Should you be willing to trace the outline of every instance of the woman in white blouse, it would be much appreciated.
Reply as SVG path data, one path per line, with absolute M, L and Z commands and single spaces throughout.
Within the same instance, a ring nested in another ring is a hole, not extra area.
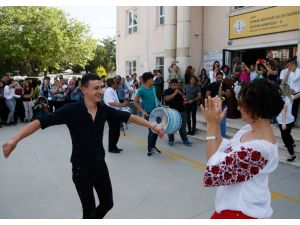
M 278 115 L 282 110 L 284 103 L 280 95 L 280 91 L 276 86 L 264 79 L 261 80 L 256 80 L 243 88 L 240 94 L 239 107 L 243 120 L 248 124 L 240 129 L 231 140 L 222 138 L 219 124 L 225 112 L 221 112 L 221 99 L 217 97 L 213 99 L 209 97 L 205 102 L 205 108 L 201 107 L 207 123 L 207 134 L 206 141 L 207 167 L 204 176 L 204 186 L 219 186 L 217 190 L 215 202 L 216 212 L 212 215 L 211 219 L 226 218 L 236 218 L 240 219 L 247 218 L 270 218 L 273 212 L 271 205 L 271 197 L 268 186 L 268 175 L 278 167 L 278 148 L 274 134 L 270 124 L 270 118 Z
M 214 61 L 213 65 L 212 70 L 209 71 L 209 78 L 211 83 L 216 81 L 216 75 L 218 71 L 219 73 L 220 69 L 220 62 L 218 61 Z M 222 77 L 225 78 L 225 77 L 226 76 Z
M 14 114 L 16 106 L 16 103 L 15 98 L 20 98 L 21 96 L 15 94 L 15 82 L 11 79 L 10 78 L 7 82 L 7 84 L 4 88 L 4 96 L 6 105 L 9 110 L 9 114 L 8 115 L 6 124 L 9 125 L 13 124 L 14 118 Z

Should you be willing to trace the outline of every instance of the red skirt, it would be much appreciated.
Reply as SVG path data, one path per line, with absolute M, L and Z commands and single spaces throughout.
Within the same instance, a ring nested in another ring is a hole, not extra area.
M 228 210 L 224 210 L 219 213 L 218 213 L 215 211 L 211 217 L 210 219 L 257 219 L 252 217 L 251 217 L 244 214 L 240 211 Z

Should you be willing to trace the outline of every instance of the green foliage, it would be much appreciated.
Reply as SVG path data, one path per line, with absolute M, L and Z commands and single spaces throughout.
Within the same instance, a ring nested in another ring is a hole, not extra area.
M 0 7 L 0 67 L 7 71 L 17 70 L 21 70 L 21 73 L 26 73 L 31 75 L 42 71 L 46 68 L 57 69 L 61 69 L 69 67 L 73 65 L 77 65 L 84 67 L 88 60 L 92 59 L 95 53 L 96 45 L 96 40 L 92 39 L 89 30 L 88 26 L 74 19 L 69 19 L 62 10 L 51 7 L 44 7 L 31 6 L 27 7 Z
M 85 67 L 86 71 L 92 72 L 96 72 L 96 71 L 99 66 L 103 66 L 107 72 L 112 72 L 116 70 L 116 40 L 112 38 L 109 37 L 104 39 L 100 41 L 100 44 L 98 44 L 96 50 L 93 60 L 89 61 L 87 65 Z

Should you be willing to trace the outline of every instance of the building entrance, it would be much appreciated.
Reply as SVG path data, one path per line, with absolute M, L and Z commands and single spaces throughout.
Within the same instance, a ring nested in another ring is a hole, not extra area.
M 282 46 L 274 47 L 262 48 L 248 49 L 234 50 L 230 50 L 224 49 L 223 52 L 223 64 L 224 64 L 228 65 L 232 70 L 233 63 L 243 61 L 248 67 L 252 64 L 256 63 L 257 59 L 273 59 L 277 58 L 279 61 L 279 66 L 280 68 L 284 68 L 288 60 L 295 57 L 297 53 L 297 45 L 290 45 L 288 46 Z

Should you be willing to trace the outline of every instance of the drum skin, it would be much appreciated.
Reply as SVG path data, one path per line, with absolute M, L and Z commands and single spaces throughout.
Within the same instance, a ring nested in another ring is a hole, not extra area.
M 153 125 L 157 125 L 158 127 L 163 129 L 165 134 L 172 134 L 177 132 L 180 128 L 182 123 L 182 119 L 180 114 L 177 110 L 165 107 L 156 107 L 151 113 L 149 117 L 149 122 L 153 124 Z

